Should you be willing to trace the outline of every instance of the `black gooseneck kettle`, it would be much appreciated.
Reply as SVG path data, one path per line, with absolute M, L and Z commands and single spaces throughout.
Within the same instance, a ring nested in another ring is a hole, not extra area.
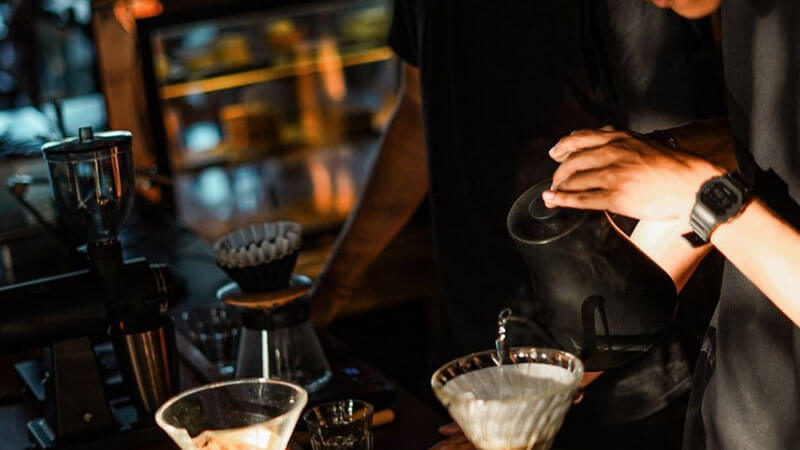
M 562 349 L 580 356 L 588 371 L 609 369 L 621 366 L 648 352 L 666 333 L 675 315 L 677 303 L 677 293 L 671 278 L 625 236 L 607 213 L 560 208 L 547 208 L 541 198 L 542 192 L 550 187 L 551 180 L 547 179 L 530 188 L 515 201 L 507 216 L 507 227 L 529 269 L 537 312 L 536 320 Z

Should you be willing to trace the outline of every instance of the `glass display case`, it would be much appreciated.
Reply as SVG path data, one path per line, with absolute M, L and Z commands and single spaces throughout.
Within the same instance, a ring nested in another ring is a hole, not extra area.
M 264 220 L 287 219 L 299 221 L 311 232 L 338 227 L 352 208 L 363 185 L 382 132 L 393 110 L 400 82 L 400 64 L 386 44 L 392 9 L 391 0 L 353 0 L 320 2 L 283 2 L 277 7 L 268 2 L 250 2 L 258 5 L 229 5 L 181 14 L 164 14 L 136 21 L 147 107 L 158 171 L 171 176 L 176 212 L 181 221 L 210 239 L 246 223 Z

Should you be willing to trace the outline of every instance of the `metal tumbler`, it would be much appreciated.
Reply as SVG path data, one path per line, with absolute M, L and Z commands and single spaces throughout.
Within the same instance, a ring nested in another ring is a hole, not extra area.
M 174 326 L 170 316 L 161 316 L 151 326 L 117 330 L 112 337 L 122 375 L 132 399 L 142 412 L 154 413 L 165 402 L 179 391 L 179 377 Z

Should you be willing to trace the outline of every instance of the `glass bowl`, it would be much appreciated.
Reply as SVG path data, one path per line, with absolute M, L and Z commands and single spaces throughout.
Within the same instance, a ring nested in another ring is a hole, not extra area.
M 308 399 L 307 392 L 297 385 L 281 381 L 257 378 L 213 383 L 186 391 L 167 401 L 156 413 L 156 422 L 181 449 L 242 449 L 285 450 L 300 414 Z
M 583 364 L 576 356 L 563 351 L 545 348 L 522 347 L 505 349 L 500 356 L 495 350 L 470 354 L 447 363 L 433 374 L 431 382 L 434 393 L 473 445 L 482 450 L 509 449 L 525 449 L 546 450 L 550 448 L 569 408 L 583 376 Z M 496 363 L 497 358 L 502 360 L 502 366 Z

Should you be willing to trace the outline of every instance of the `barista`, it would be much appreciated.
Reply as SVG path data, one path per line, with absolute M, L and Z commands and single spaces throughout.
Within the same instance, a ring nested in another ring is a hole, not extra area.
M 359 276 L 403 226 L 427 194 L 430 200 L 443 296 L 441 334 L 436 362 L 489 347 L 496 336 L 495 318 L 502 307 L 511 306 L 518 312 L 533 313 L 536 304 L 530 298 L 529 276 L 504 224 L 510 205 L 525 189 L 550 176 L 555 167 L 546 154 L 558 137 L 577 127 L 597 127 L 611 123 L 645 132 L 720 113 L 706 23 L 689 21 L 628 0 L 540 2 L 435 2 L 397 0 L 390 38 L 391 45 L 405 62 L 405 87 L 359 205 L 348 221 L 311 301 L 317 324 L 330 321 L 348 297 Z M 587 388 L 583 402 L 571 412 L 573 442 L 562 443 L 559 448 L 674 448 L 679 440 L 690 380 L 689 363 L 674 336 L 645 358 L 621 370 L 605 373 Z
M 694 379 L 684 442 L 686 449 L 795 449 L 800 441 L 800 356 L 797 351 L 800 340 L 800 276 L 800 169 L 797 164 L 800 115 L 799 76 L 800 10 L 793 0 L 667 0 L 656 2 L 686 16 L 697 16 L 722 6 L 722 27 L 725 76 L 729 95 L 729 118 L 734 147 L 706 148 L 706 158 L 699 158 L 683 151 L 679 137 L 673 148 L 653 143 L 626 132 L 585 130 L 560 140 L 551 155 L 561 163 L 546 201 L 551 205 L 608 210 L 643 219 L 640 237 L 644 247 L 676 280 L 688 279 L 694 267 L 713 245 L 728 259 L 721 297 L 708 331 Z M 739 173 L 732 175 L 718 161 L 734 149 Z M 693 243 L 681 236 L 687 232 Z

